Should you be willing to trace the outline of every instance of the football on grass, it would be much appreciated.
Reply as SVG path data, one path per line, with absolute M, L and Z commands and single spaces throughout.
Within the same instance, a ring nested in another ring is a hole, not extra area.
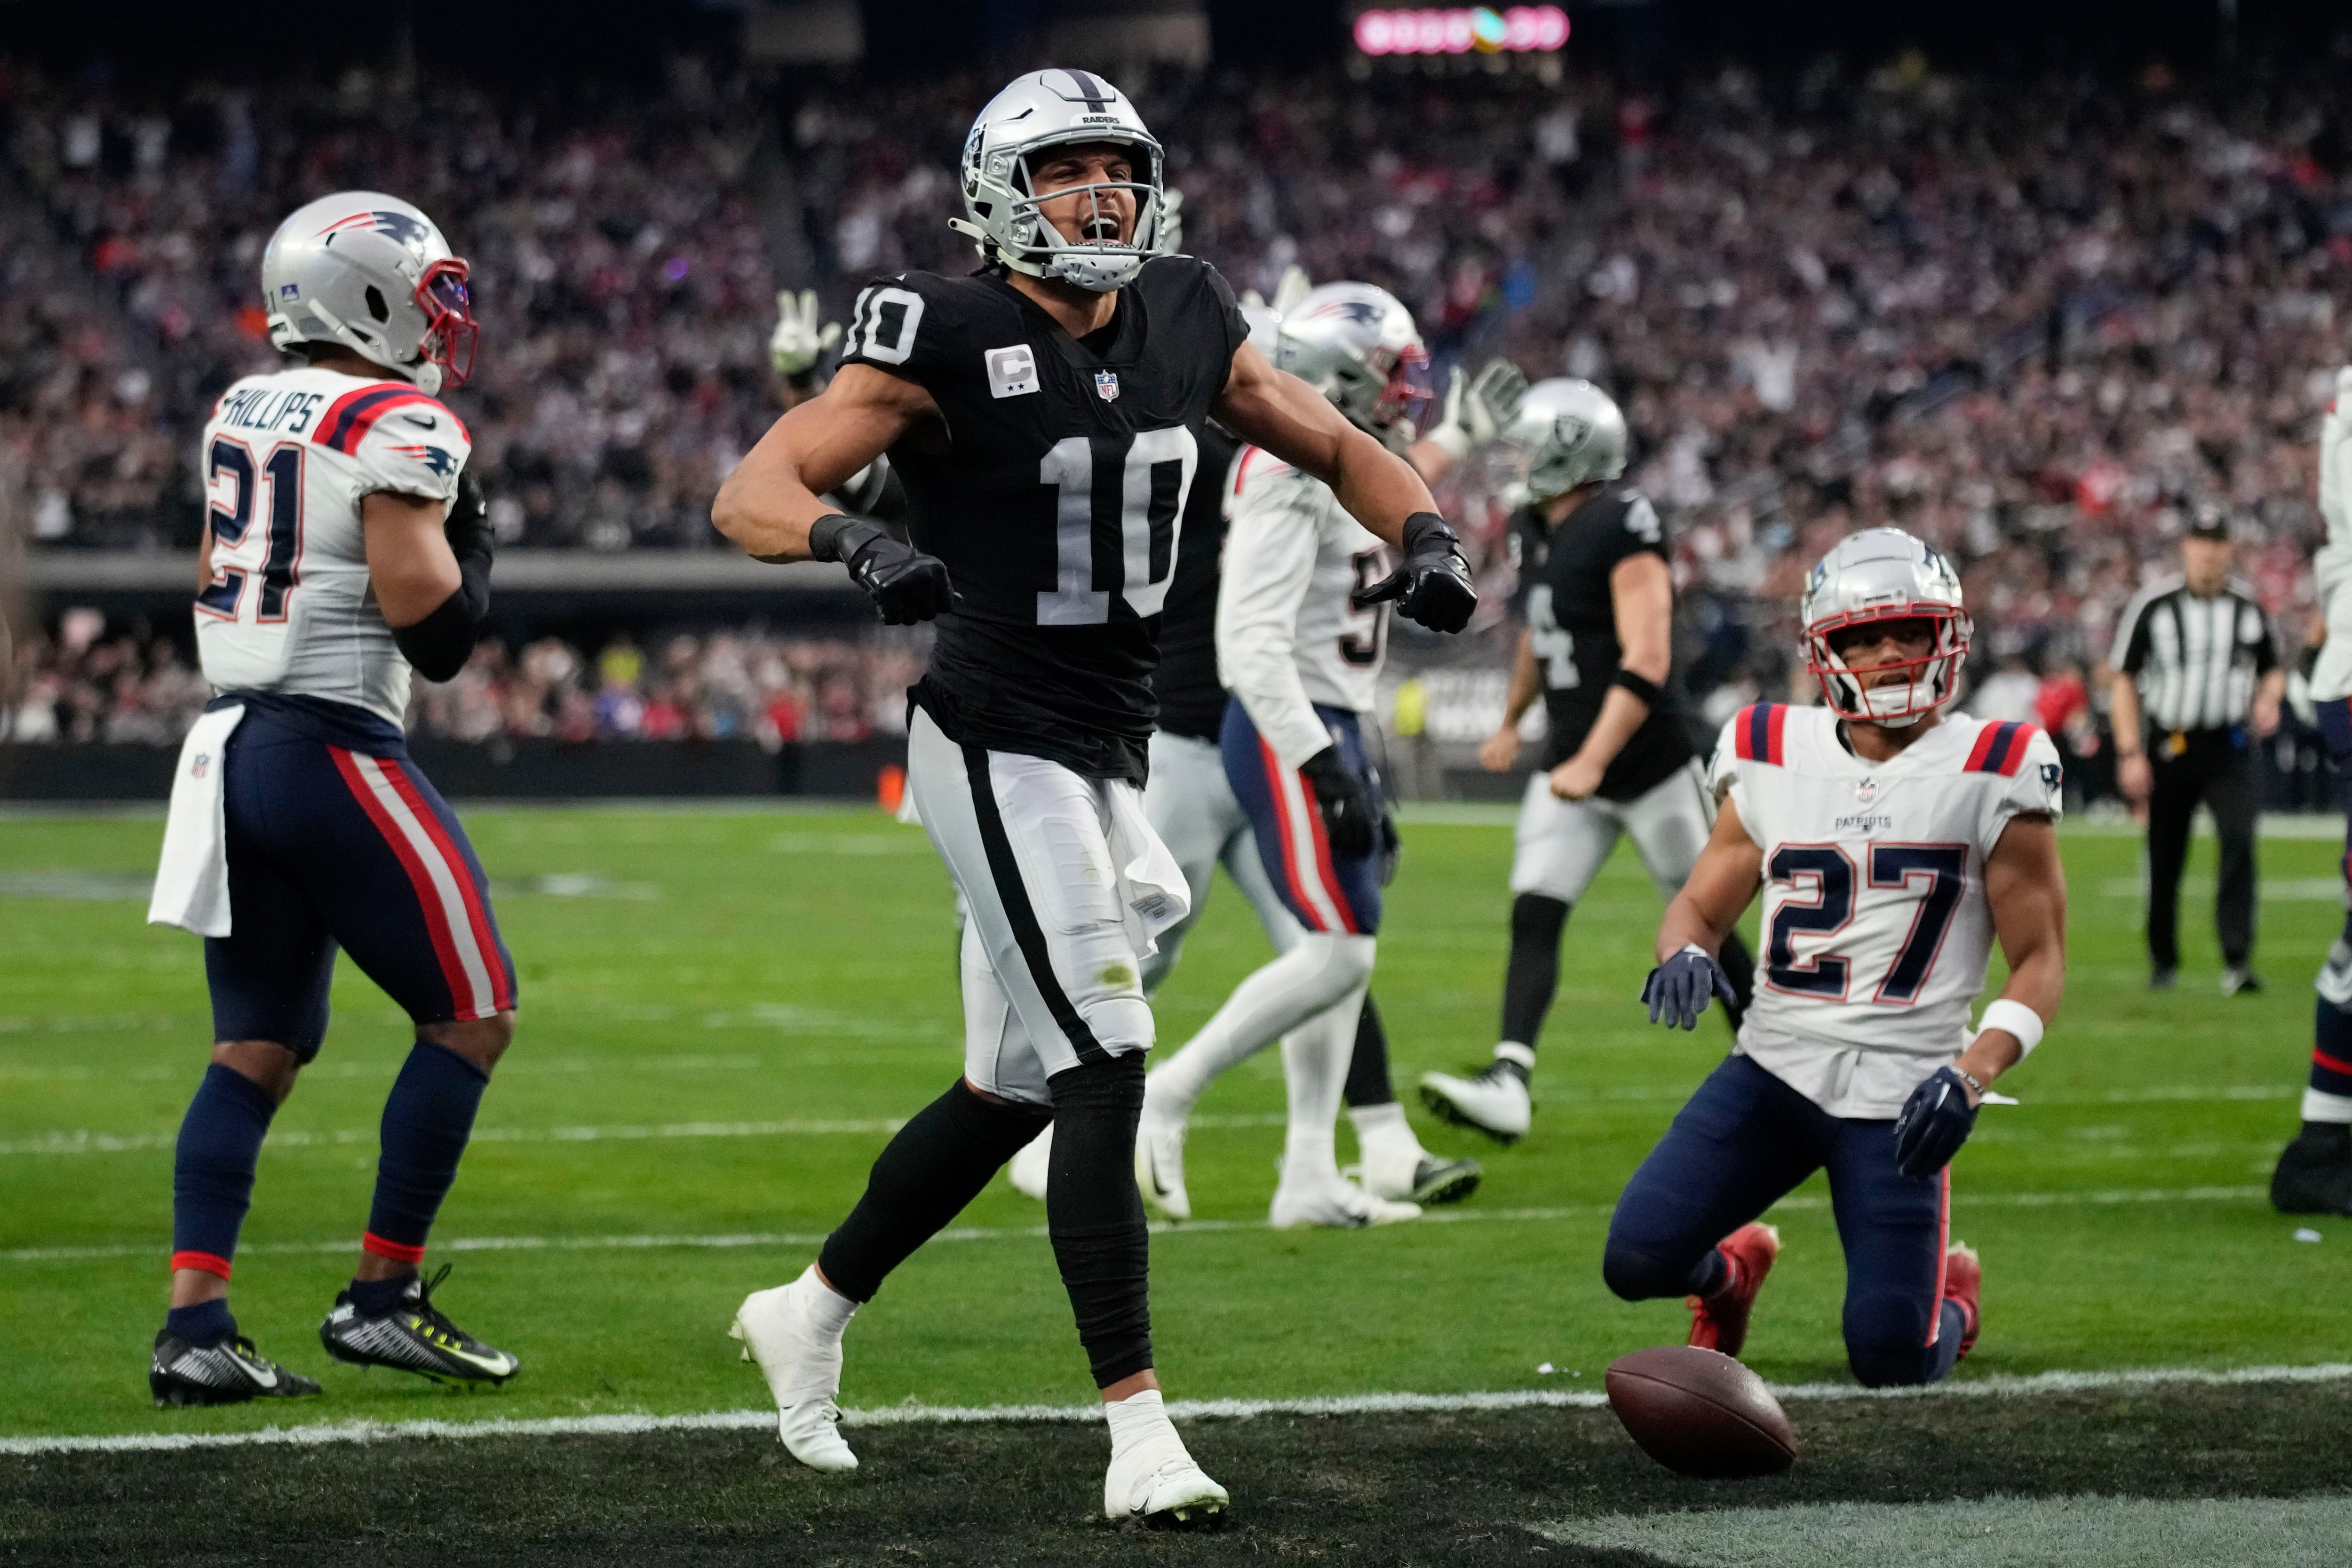
M 1654 1459 L 1681 1474 L 1706 1479 L 1730 1479 L 1778 1474 L 1790 1468 L 1798 1444 L 1788 1418 L 1761 1379 L 1739 1361 L 1714 1351 L 1684 1346 L 1661 1346 L 1637 1352 L 1616 1360 L 1607 1370 L 1605 1383 L 1610 1405 L 1638 1446 Z

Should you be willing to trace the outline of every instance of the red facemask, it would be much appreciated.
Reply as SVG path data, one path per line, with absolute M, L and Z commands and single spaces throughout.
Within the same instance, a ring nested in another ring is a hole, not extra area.
M 418 347 L 425 360 L 444 366 L 446 386 L 461 386 L 470 378 L 480 331 L 471 314 L 467 261 L 450 257 L 432 263 L 425 268 L 413 294 L 427 322 L 426 333 Z
M 1958 671 L 1969 648 L 1972 628 L 1968 614 L 1946 604 L 1883 605 L 1823 620 L 1806 628 L 1804 641 L 1807 667 L 1820 683 L 1826 705 L 1842 719 L 1869 722 L 1918 718 L 1955 694 Z M 1831 634 L 1853 627 L 1895 620 L 1927 620 L 1934 628 L 1934 648 L 1921 658 L 1876 666 L 1866 671 L 1852 671 L 1831 648 Z M 1904 684 L 1880 683 L 1886 671 L 1901 674 Z M 1864 677 L 1872 679 L 1872 690 L 1863 689 Z

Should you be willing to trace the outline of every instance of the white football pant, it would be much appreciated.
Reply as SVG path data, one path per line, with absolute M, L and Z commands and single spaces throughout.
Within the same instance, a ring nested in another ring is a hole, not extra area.
M 1539 768 L 1530 776 L 1516 828 L 1515 856 L 1508 886 L 1513 894 L 1534 894 L 1572 904 L 1580 899 L 1613 849 L 1621 833 L 1629 835 L 1661 892 L 1670 900 L 1685 882 L 1712 831 L 1716 811 L 1704 785 L 1701 764 L 1695 759 L 1635 799 L 1622 804 L 1593 797 L 1581 801 L 1562 800 L 1550 792 L 1549 771 Z

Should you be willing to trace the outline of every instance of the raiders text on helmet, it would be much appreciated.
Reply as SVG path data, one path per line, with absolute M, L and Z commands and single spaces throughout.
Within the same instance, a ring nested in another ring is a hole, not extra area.
M 1393 296 L 1374 285 L 1336 281 L 1312 289 L 1278 319 L 1274 361 L 1277 366 L 1306 382 L 1335 405 L 1352 424 L 1394 445 L 1412 437 L 1406 416 L 1412 401 L 1429 394 L 1419 377 L 1430 362 L 1409 310 Z
M 1163 162 L 1161 150 L 1126 96 L 1103 79 L 1085 70 L 1055 68 L 1026 74 L 1007 86 L 982 110 L 967 137 L 961 180 L 968 219 L 950 220 L 952 227 L 975 238 L 982 258 L 1036 277 L 1059 279 L 1097 292 L 1108 292 L 1130 282 L 1144 263 L 1162 250 Z M 1061 188 L 1042 198 L 1034 190 L 1033 174 L 1045 150 L 1096 142 L 1120 144 L 1131 149 L 1133 178 L 1121 182 L 1095 182 Z M 1132 229 L 1118 243 L 1061 235 L 1039 210 L 1043 200 L 1079 196 L 1099 205 L 1104 192 L 1129 191 L 1136 205 Z
M 382 193 L 360 191 L 332 195 L 302 206 L 284 221 L 269 242 L 262 261 L 262 286 L 272 345 L 282 350 L 300 342 L 335 342 L 436 394 L 444 383 L 461 386 L 470 374 L 478 330 L 471 316 L 467 262 L 454 256 L 442 233 L 417 206 Z
M 1628 448 L 1627 426 L 1622 411 L 1608 395 L 1587 380 L 1564 377 L 1543 380 L 1531 386 L 1502 437 L 1527 454 L 1526 492 L 1533 501 L 1548 501 L 1584 483 L 1618 479 L 1625 470 Z
M 1941 553 L 1903 530 L 1878 527 L 1852 534 L 1836 544 L 1811 571 L 1801 605 L 1807 668 L 1819 679 L 1827 706 L 1843 719 L 1906 728 L 1954 696 L 1973 631 L 1958 577 Z M 1933 630 L 1932 650 L 1921 658 L 1885 667 L 1904 671 L 1905 680 L 1865 689 L 1831 647 L 1831 634 L 1854 626 L 1896 620 L 1924 620 Z

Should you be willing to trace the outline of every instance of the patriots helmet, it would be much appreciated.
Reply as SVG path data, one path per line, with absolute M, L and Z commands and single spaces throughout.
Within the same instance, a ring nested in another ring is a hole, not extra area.
M 1970 647 L 1972 626 L 1956 574 L 1941 552 L 1903 530 L 1882 526 L 1843 538 L 1811 570 L 1801 601 L 1802 644 L 1808 669 L 1819 679 L 1826 705 L 1843 719 L 1905 729 L 1957 694 L 1959 674 Z M 1925 620 L 1933 627 L 1933 643 L 1927 656 L 1887 667 L 1903 670 L 1906 679 L 1865 688 L 1832 647 L 1832 635 L 1854 626 L 1896 620 Z
M 472 368 L 479 331 L 471 314 L 467 261 L 455 256 L 441 231 L 418 207 L 398 198 L 377 192 L 353 191 L 329 195 L 303 205 L 282 223 L 264 250 L 261 282 L 272 345 L 283 351 L 301 342 L 337 343 L 431 393 L 465 384 Z
M 1409 416 L 1415 403 L 1430 395 L 1423 377 L 1430 360 L 1409 310 L 1389 291 L 1365 283 L 1340 281 L 1312 288 L 1279 318 L 1274 363 L 1322 394 L 1353 424 L 1393 446 L 1412 435 Z
M 1005 87 L 981 112 L 969 132 L 961 161 L 961 190 L 967 216 L 950 226 L 974 239 L 982 258 L 1035 277 L 1063 279 L 1094 292 L 1110 292 L 1132 281 L 1146 262 L 1168 247 L 1163 151 L 1127 97 L 1099 77 L 1080 69 L 1055 68 L 1024 74 Z M 1040 196 L 1032 179 L 1042 155 L 1055 147 L 1107 142 L 1129 148 L 1132 178 L 1071 185 Z M 1101 205 L 1104 192 L 1130 192 L 1136 208 L 1132 231 L 1117 240 L 1065 236 L 1043 215 L 1042 203 L 1077 195 L 1093 204 L 1094 217 L 1108 216 Z

